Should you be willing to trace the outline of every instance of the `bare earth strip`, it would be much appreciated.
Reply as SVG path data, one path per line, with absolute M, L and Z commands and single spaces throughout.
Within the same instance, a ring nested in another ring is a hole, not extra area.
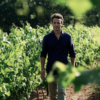
M 66 90 L 66 97 L 67 95 L 66 100 L 100 100 L 100 85 L 99 85 L 92 83 L 93 84 L 89 84 L 85 86 L 82 86 L 81 90 L 80 91 L 76 93 L 75 91 L 74 93 L 74 85 L 70 85 Z M 51 97 L 47 96 L 47 91 L 45 90 L 43 90 L 43 93 L 41 89 L 39 89 L 38 91 L 38 95 L 36 90 L 33 91 L 31 95 L 29 100 L 46 100 L 50 100 L 50 98 Z M 100 61 L 98 61 L 98 64 L 100 64 Z M 37 99 L 37 95 L 39 98 Z M 95 87 L 95 89 L 92 88 Z M 44 97 L 43 95 L 44 93 Z
M 74 87 L 75 86 L 71 85 L 66 89 L 66 93 L 67 97 L 66 100 L 100 100 L 100 92 L 99 94 L 100 89 L 98 92 L 98 90 L 92 91 L 91 87 L 94 86 L 98 86 L 95 84 L 88 84 L 90 85 L 83 86 L 81 90 L 79 92 L 75 93 L 74 91 Z M 42 90 L 38 90 L 39 94 L 39 98 L 37 99 L 37 94 L 36 90 L 34 90 L 31 95 L 30 99 L 28 100 L 46 100 L 50 100 L 49 96 L 47 96 L 47 94 L 46 89 L 45 91 L 44 89 L 42 94 Z M 43 92 L 44 94 L 44 99 L 43 98 Z

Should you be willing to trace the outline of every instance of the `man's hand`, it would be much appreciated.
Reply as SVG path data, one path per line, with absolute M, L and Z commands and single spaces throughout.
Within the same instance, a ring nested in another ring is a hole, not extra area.
M 45 72 L 44 68 L 45 62 L 45 57 L 41 57 L 41 77 L 44 81 L 45 77 Z
M 75 66 L 75 58 L 73 57 L 71 57 L 71 62 L 73 66 L 74 68 Z
M 45 77 L 45 70 L 42 70 L 41 73 L 41 77 L 44 81 Z

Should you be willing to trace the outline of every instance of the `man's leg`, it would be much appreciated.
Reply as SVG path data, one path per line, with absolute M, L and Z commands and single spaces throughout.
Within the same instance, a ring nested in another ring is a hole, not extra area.
M 59 82 L 58 85 L 58 96 L 57 100 L 66 100 L 66 88 L 63 88 Z
M 57 87 L 58 89 L 57 85 L 57 81 L 56 83 L 57 77 L 57 75 L 54 75 L 55 80 L 53 81 L 55 82 L 48 83 L 49 92 L 50 96 L 50 100 L 57 100 Z

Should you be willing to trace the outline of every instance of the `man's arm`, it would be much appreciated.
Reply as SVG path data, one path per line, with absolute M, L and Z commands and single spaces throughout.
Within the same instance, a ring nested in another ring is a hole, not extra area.
M 44 67 L 45 63 L 45 57 L 41 57 L 41 78 L 44 79 L 45 79 L 45 71 Z
M 41 78 L 44 79 L 45 79 L 45 68 L 44 70 L 45 61 L 47 53 L 47 45 L 46 36 L 44 36 L 42 44 L 42 49 L 40 58 L 41 62 Z
M 71 62 L 74 68 L 75 66 L 75 57 L 69 57 L 71 58 Z
M 72 65 L 75 67 L 75 61 L 76 55 L 73 43 L 72 38 L 70 35 L 69 49 L 69 52 Z

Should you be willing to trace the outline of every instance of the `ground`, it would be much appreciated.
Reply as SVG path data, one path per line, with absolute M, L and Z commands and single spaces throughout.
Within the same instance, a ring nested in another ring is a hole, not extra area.
M 74 85 L 72 84 L 67 88 L 66 89 L 66 97 L 67 95 L 66 100 L 100 100 L 100 85 L 93 83 L 91 84 L 89 84 L 85 86 L 82 86 L 82 87 L 80 91 L 76 93 L 75 91 L 74 93 Z M 50 98 L 51 97 L 47 96 L 47 91 L 45 90 L 44 89 L 42 93 L 42 89 L 38 89 L 38 95 L 36 90 L 35 90 L 32 92 L 29 100 L 50 100 Z M 98 63 L 99 64 L 100 64 L 100 60 L 96 62 Z
M 94 84 L 89 84 L 85 86 L 82 86 L 82 88 L 79 92 L 75 93 L 77 92 L 74 92 L 74 85 L 70 85 L 66 90 L 67 99 L 65 100 L 100 100 L 100 90 L 99 91 L 97 90 L 100 89 L 100 86 L 99 87 L 99 89 L 98 86 L 99 85 Z M 38 92 L 39 96 L 38 94 L 39 98 L 37 98 L 37 91 L 35 90 L 33 91 L 29 100 L 46 100 L 50 100 L 49 96 L 47 96 L 47 91 L 45 90 L 44 89 L 42 93 L 42 89 L 38 89 L 39 94 Z M 97 89 L 95 90 L 91 87 L 96 87 L 97 85 Z M 44 96 L 44 99 L 43 98 Z

